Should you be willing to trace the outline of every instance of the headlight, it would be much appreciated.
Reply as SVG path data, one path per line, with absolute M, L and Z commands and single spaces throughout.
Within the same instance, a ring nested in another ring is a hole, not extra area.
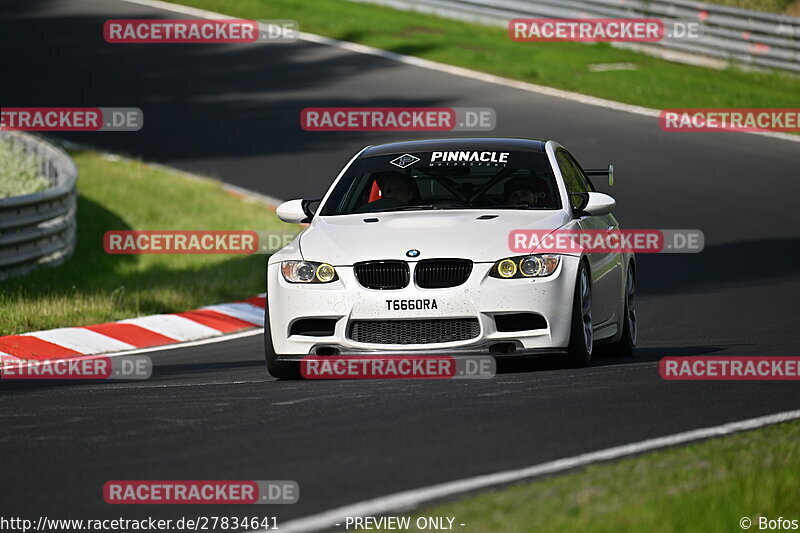
M 560 259 L 559 255 L 546 254 L 544 255 L 530 255 L 507 258 L 497 261 L 493 266 L 489 273 L 491 277 L 504 279 L 517 278 L 544 277 L 551 275 L 557 269 Z
M 316 278 L 321 282 L 326 283 L 334 280 L 336 276 L 336 272 L 333 266 L 326 264 L 322 264 L 317 267 L 316 272 Z
M 506 278 L 510 278 L 514 277 L 517 272 L 517 264 L 513 260 L 509 259 L 505 259 L 500 261 L 496 264 L 497 270 L 499 277 Z
M 338 279 L 335 269 L 331 264 L 305 261 L 284 261 L 281 265 L 281 271 L 284 278 L 287 282 L 294 283 L 328 283 Z

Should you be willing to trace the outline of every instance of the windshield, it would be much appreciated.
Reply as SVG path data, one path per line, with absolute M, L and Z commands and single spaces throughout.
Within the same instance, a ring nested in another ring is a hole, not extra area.
M 424 152 L 366 157 L 356 160 L 337 184 L 320 212 L 321 215 L 338 215 L 409 210 L 456 209 L 561 209 L 561 204 L 556 184 L 549 161 L 544 153 L 532 152 L 501 152 L 465 150 L 442 152 Z

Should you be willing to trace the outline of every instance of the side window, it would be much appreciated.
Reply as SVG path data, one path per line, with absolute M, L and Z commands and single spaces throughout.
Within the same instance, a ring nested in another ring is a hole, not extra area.
M 587 192 L 593 192 L 596 190 L 593 184 L 583 170 L 581 166 L 574 157 L 569 153 L 565 151 L 565 154 L 572 164 L 576 170 L 579 176 L 580 181 L 584 184 Z
M 564 149 L 559 149 L 556 153 L 556 158 L 567 188 L 569 193 L 589 192 L 591 189 L 583 173 L 574 161 L 574 159 Z M 570 196 L 570 202 L 573 208 L 577 208 L 581 202 L 579 198 Z

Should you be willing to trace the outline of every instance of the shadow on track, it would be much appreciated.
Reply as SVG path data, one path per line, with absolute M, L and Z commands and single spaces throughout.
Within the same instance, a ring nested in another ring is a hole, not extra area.
M 616 365 L 627 365 L 641 363 L 655 362 L 666 356 L 682 356 L 687 357 L 708 355 L 725 350 L 725 347 L 717 346 L 685 346 L 651 347 L 637 348 L 633 356 L 629 357 L 621 357 L 601 346 L 595 349 L 591 367 L 596 367 Z M 510 358 L 498 360 L 498 373 L 504 373 L 533 372 L 563 369 L 562 356 L 556 355 L 543 355 L 543 356 L 514 359 Z
M 800 239 L 765 239 L 706 246 L 702 252 L 695 254 L 639 254 L 636 258 L 639 273 L 637 290 L 640 296 L 646 296 L 693 292 L 705 290 L 745 286 L 761 281 L 796 279 L 800 274 Z

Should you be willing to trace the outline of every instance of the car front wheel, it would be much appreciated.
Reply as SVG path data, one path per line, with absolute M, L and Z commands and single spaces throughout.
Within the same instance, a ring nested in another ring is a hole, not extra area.
M 593 327 L 591 311 L 592 301 L 591 284 L 589 270 L 585 263 L 581 262 L 577 276 L 573 304 L 570 339 L 567 351 L 567 365 L 574 368 L 588 366 L 591 361 L 593 342 Z
M 638 330 L 635 282 L 635 271 L 632 265 L 628 265 L 625 286 L 625 301 L 624 314 L 621 321 L 622 333 L 620 340 L 609 345 L 609 355 L 629 356 L 633 354 L 637 342 Z

